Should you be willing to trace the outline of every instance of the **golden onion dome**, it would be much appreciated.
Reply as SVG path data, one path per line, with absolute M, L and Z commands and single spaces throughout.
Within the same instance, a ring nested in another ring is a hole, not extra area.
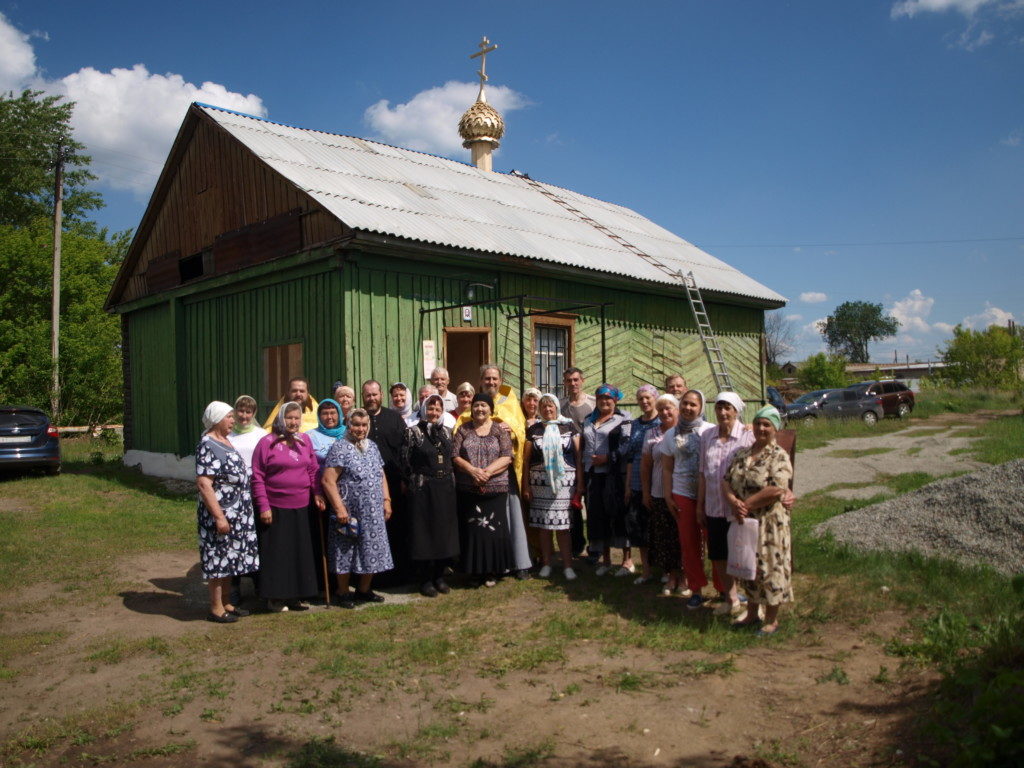
M 488 141 L 493 142 L 495 149 L 503 135 L 505 127 L 503 119 L 499 112 L 484 100 L 477 100 L 462 116 L 459 122 L 459 134 L 464 139 L 463 146 L 469 148 L 474 141 Z

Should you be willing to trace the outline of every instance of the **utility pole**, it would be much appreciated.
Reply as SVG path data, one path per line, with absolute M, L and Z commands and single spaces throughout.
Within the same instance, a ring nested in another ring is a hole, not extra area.
M 56 159 L 54 197 L 55 201 L 54 212 L 53 278 L 52 283 L 52 309 L 51 348 L 52 366 L 51 411 L 52 422 L 56 425 L 59 417 L 60 391 L 59 358 L 59 335 L 62 223 L 63 171 L 63 147 L 58 145 Z

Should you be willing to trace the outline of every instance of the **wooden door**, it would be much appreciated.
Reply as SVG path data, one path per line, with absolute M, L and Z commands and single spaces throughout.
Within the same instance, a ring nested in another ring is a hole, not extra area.
M 471 327 L 445 328 L 444 355 L 445 364 L 450 376 L 450 387 L 453 391 L 459 384 L 467 381 L 477 388 L 479 380 L 479 369 L 484 364 L 490 362 L 490 328 Z

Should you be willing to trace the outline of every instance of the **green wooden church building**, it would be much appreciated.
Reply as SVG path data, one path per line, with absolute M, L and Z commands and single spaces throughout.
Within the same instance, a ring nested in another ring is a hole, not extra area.
M 533 180 L 524 174 L 491 172 L 489 151 L 502 135 L 501 117 L 480 95 L 459 126 L 477 164 L 471 165 L 357 138 L 293 127 L 201 104 L 191 105 L 106 305 L 122 317 L 125 384 L 125 461 L 153 474 L 194 477 L 190 459 L 200 431 L 200 416 L 208 401 L 252 393 L 265 415 L 293 375 L 305 375 L 318 399 L 339 379 L 356 387 L 367 378 L 419 385 L 435 364 L 449 368 L 453 383 L 476 380 L 480 364 L 500 363 L 510 384 L 558 391 L 563 368 L 574 365 L 586 371 L 589 388 L 604 379 L 631 395 L 643 383 L 661 384 L 668 373 L 683 372 L 690 385 L 712 391 L 714 383 L 682 280 L 692 272 L 737 390 L 748 401 L 763 398 L 762 338 L 764 310 L 783 306 L 783 297 L 629 209 Z

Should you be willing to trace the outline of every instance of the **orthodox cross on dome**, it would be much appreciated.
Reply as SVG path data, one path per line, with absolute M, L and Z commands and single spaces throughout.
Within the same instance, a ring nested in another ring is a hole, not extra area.
M 486 55 L 498 48 L 497 44 L 491 44 L 488 38 L 484 36 L 478 46 L 480 50 L 475 53 L 470 55 L 470 58 L 481 58 L 481 66 L 477 73 L 480 79 L 480 90 L 478 98 L 479 101 L 485 101 L 484 92 L 484 84 L 488 81 L 488 77 L 486 73 Z

